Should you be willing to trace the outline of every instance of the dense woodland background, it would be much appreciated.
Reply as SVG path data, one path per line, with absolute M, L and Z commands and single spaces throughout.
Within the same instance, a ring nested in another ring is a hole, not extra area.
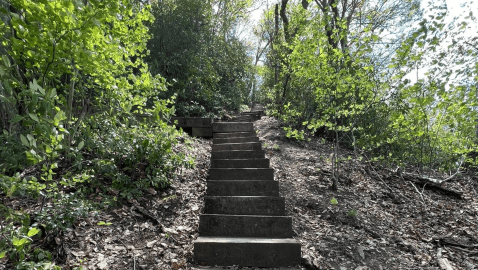
M 287 138 L 300 142 L 318 136 L 335 144 L 330 158 L 333 189 L 337 189 L 341 171 L 340 148 L 352 151 L 348 159 L 371 161 L 388 168 L 439 183 L 443 180 L 429 178 L 439 172 L 447 181 L 464 170 L 475 170 L 478 129 L 477 119 L 478 39 L 476 19 L 468 3 L 464 7 L 470 13 L 452 19 L 444 1 L 423 2 L 416 0 L 318 0 L 311 1 L 197 0 L 142 1 L 138 0 L 0 0 L 0 131 L 0 195 L 6 199 L 16 197 L 41 200 L 41 211 L 35 215 L 15 211 L 0 203 L 1 228 L 0 260 L 6 260 L 18 269 L 50 269 L 52 261 L 50 252 L 40 247 L 32 248 L 32 237 L 48 237 L 50 242 L 79 217 L 99 208 L 112 207 L 139 196 L 149 189 L 165 190 L 182 168 L 194 167 L 194 160 L 176 146 L 190 144 L 188 137 L 169 124 L 171 115 L 224 118 L 247 108 L 254 101 L 265 104 L 268 114 L 281 120 Z M 251 11 L 255 9 L 265 9 L 257 25 L 251 25 Z M 98 203 L 89 198 L 100 191 L 107 195 Z M 147 122 L 138 116 L 149 115 Z

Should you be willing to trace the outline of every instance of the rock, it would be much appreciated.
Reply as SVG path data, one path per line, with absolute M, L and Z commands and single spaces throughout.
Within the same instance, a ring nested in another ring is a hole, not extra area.
M 438 261 L 438 263 L 441 269 L 444 270 L 452 270 L 454 269 L 446 258 L 439 258 Z
M 152 240 L 154 241 L 147 242 L 146 245 L 149 249 L 150 248 L 158 241 L 156 240 Z
M 107 260 L 103 258 L 97 265 L 98 268 L 101 269 L 106 269 L 107 267 Z
M 358 245 L 357 250 L 359 254 L 362 259 L 365 259 L 364 248 L 360 246 L 359 247 Z
M 309 257 L 311 256 L 306 255 L 301 259 L 301 263 L 303 267 L 304 266 L 307 269 L 314 269 L 313 263 L 311 258 Z

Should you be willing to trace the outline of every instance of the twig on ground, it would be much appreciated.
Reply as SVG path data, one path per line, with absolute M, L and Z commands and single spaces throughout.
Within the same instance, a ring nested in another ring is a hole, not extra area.
M 134 252 L 134 250 L 132 250 L 133 256 L 133 270 L 136 270 L 136 260 Z M 134 237 L 132 238 L 133 240 L 133 247 L 135 246 Z
M 416 187 L 410 180 L 409 182 L 415 189 L 420 196 L 422 201 L 422 205 L 423 204 L 425 203 L 422 193 L 420 193 L 420 192 Z
M 430 189 L 434 189 L 439 190 L 457 198 L 462 199 L 463 192 L 457 191 L 446 187 L 442 187 L 441 184 L 436 184 L 438 183 L 428 181 L 428 180 L 421 177 L 417 177 L 411 174 L 406 173 L 402 173 L 404 178 L 405 179 L 419 185 L 426 185 Z

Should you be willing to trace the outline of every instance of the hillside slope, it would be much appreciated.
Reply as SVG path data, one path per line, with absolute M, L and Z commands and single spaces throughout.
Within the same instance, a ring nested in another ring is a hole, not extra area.
M 342 163 L 342 177 L 338 192 L 330 191 L 330 164 L 327 160 L 332 152 L 332 145 L 316 137 L 309 142 L 297 143 L 285 138 L 280 121 L 270 117 L 264 117 L 254 124 L 272 167 L 275 171 L 275 179 L 280 182 L 280 192 L 286 199 L 286 214 L 293 216 L 294 237 L 301 242 L 303 262 L 300 269 L 447 269 L 438 265 L 448 263 L 454 269 L 474 269 L 478 263 L 478 218 L 477 179 L 463 175 L 444 185 L 448 188 L 464 192 L 461 199 L 402 180 L 389 171 L 376 168 L 365 162 L 349 161 Z M 120 208 L 100 213 L 78 221 L 75 227 L 66 231 L 57 241 L 57 262 L 65 268 L 83 265 L 91 269 L 187 269 L 203 269 L 192 261 L 193 249 L 192 241 L 197 238 L 199 215 L 204 207 L 203 199 L 210 160 L 211 140 L 194 138 L 190 154 L 196 157 L 196 168 L 182 171 L 182 175 L 173 180 L 173 185 L 166 192 L 147 195 Z M 97 225 L 99 221 L 112 222 L 110 226 Z M 341 151 L 342 158 L 353 154 L 346 151 Z M 227 269 L 242 269 L 239 265 Z M 337 203 L 332 205 L 334 197 Z
M 387 170 L 381 170 L 368 163 L 349 160 L 341 164 L 341 179 L 338 192 L 331 191 L 330 164 L 327 160 L 333 152 L 332 145 L 315 137 L 309 142 L 299 144 L 286 140 L 279 121 L 273 118 L 264 117 L 255 123 L 255 128 L 259 130 L 260 139 L 267 147 L 266 155 L 271 161 L 271 165 L 275 170 L 275 178 L 280 182 L 281 194 L 286 200 L 288 214 L 293 216 L 294 230 L 302 245 L 303 266 L 322 269 L 397 269 L 446 269 L 439 265 L 448 262 L 455 269 L 475 269 L 478 264 L 478 220 L 477 179 L 463 174 L 452 182 L 445 183 L 444 187 L 463 192 L 462 199 L 431 189 L 421 187 L 409 181 L 404 181 Z M 353 157 L 353 153 L 342 150 L 339 155 L 343 158 Z M 338 204 L 330 203 L 334 197 Z

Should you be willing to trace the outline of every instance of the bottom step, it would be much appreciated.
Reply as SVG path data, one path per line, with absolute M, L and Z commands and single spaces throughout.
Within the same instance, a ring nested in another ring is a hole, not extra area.
M 227 266 L 234 265 L 264 267 L 280 267 L 295 266 L 300 264 L 301 254 L 301 250 L 300 243 L 296 240 L 292 238 L 280 239 L 254 238 L 218 237 L 199 237 L 194 243 L 194 256 L 195 262 L 201 265 L 217 266 Z

